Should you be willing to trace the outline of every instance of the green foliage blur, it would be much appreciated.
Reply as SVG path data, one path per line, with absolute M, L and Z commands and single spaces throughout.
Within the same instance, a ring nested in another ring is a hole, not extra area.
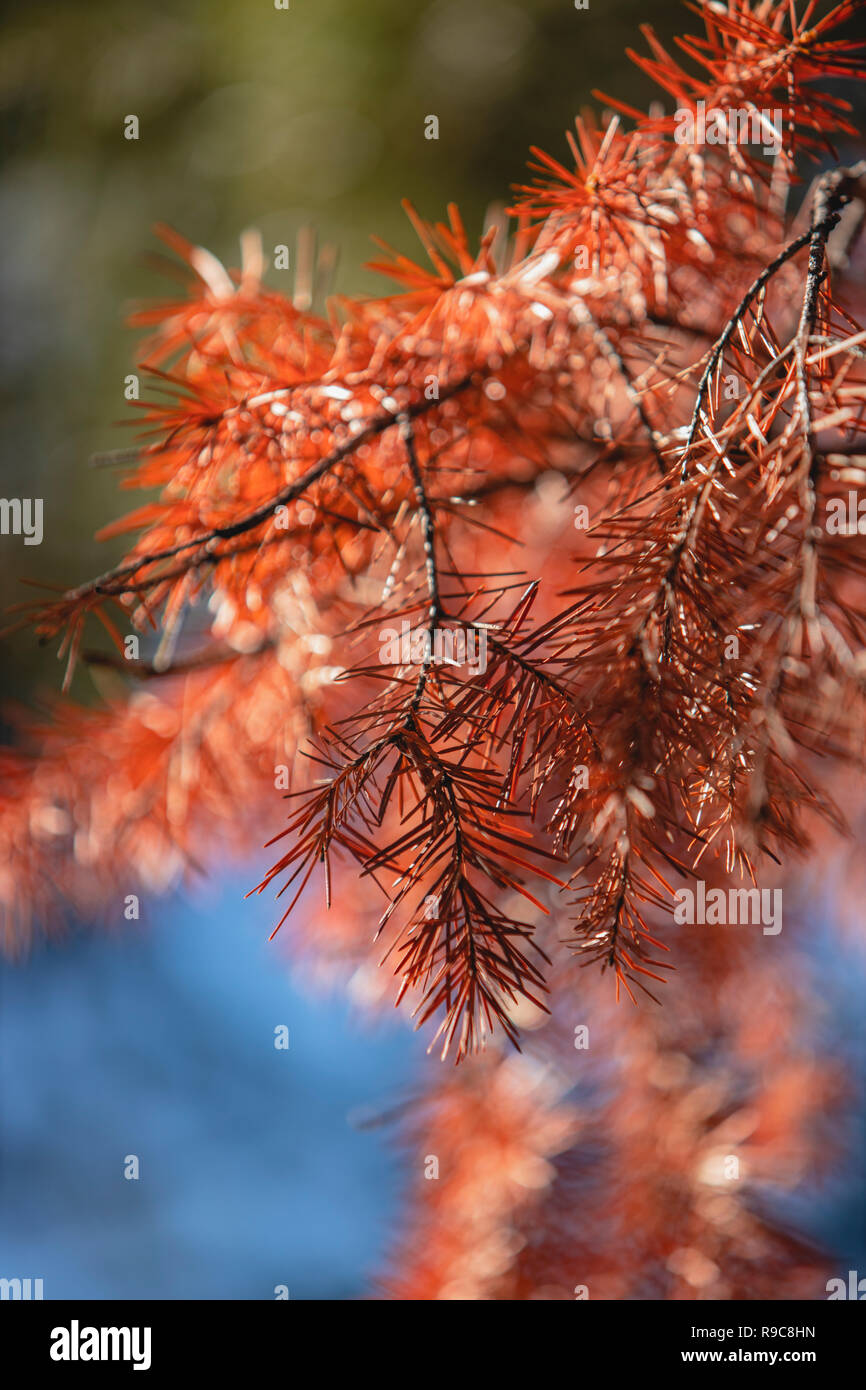
M 0 607 L 32 597 L 21 578 L 67 587 L 109 566 L 123 546 L 96 544 L 93 532 L 140 500 L 117 492 L 117 471 L 89 467 L 91 454 L 133 443 L 136 413 L 123 398 L 123 378 L 131 368 L 133 339 L 123 320 L 133 304 L 177 289 L 154 265 L 154 223 L 167 222 L 232 265 L 238 262 L 238 235 L 249 225 L 261 228 L 266 250 L 294 240 L 305 223 L 340 248 L 338 291 L 372 290 L 375 278 L 361 268 L 372 252 L 371 233 L 415 255 L 415 240 L 399 202 L 408 196 L 425 216 L 440 217 L 451 199 L 459 203 L 470 232 L 477 233 L 489 203 L 508 201 L 510 185 L 522 179 L 530 144 L 564 155 L 564 132 L 597 86 L 637 103 L 650 98 L 650 85 L 623 55 L 626 44 L 641 45 L 638 24 L 650 20 L 662 36 L 696 22 L 679 3 L 591 0 L 589 10 L 576 10 L 571 0 L 294 0 L 282 11 L 270 0 L 78 0 L 39 0 L 6 16 L 0 48 L 0 293 L 3 302 L 1 496 L 43 496 L 45 536 L 42 546 L 25 547 L 20 537 L 0 537 Z M 61 672 L 28 632 L 0 645 L 3 694 L 56 689 Z M 140 139 L 124 139 L 124 117 L 139 116 Z M 440 118 L 439 141 L 423 138 L 428 114 Z M 270 271 L 270 284 L 290 286 L 290 272 Z M 87 698 L 91 677 L 77 677 L 76 693 Z

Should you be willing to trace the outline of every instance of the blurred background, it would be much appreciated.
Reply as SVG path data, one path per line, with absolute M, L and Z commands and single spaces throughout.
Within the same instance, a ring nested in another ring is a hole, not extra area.
M 45 498 L 45 542 L 37 548 L 6 537 L 0 547 L 2 607 L 28 596 L 22 578 L 65 586 L 110 565 L 117 551 L 92 541 L 94 530 L 127 508 L 110 469 L 88 467 L 90 455 L 132 442 L 123 390 L 134 343 L 123 321 L 134 304 L 174 289 L 154 263 L 153 223 L 165 221 L 233 266 L 244 227 L 260 227 L 266 249 L 294 240 L 305 224 L 341 248 L 336 288 L 350 293 L 372 288 L 370 233 L 414 253 L 414 240 L 399 203 L 406 196 L 430 218 L 457 200 L 471 233 L 522 176 L 530 143 L 562 155 L 565 130 L 597 85 L 640 105 L 650 86 L 622 54 L 647 20 L 666 38 L 689 18 L 678 3 L 601 0 L 578 12 L 568 0 L 294 0 L 284 12 L 267 0 L 159 0 L 144 6 L 113 0 L 40 0 L 5 10 L 0 54 L 0 231 L 2 494 Z M 45 1296 L 272 1298 L 275 1285 L 288 1285 L 291 1297 L 345 1298 L 363 1294 L 389 1243 L 405 1186 L 400 1163 L 381 1130 L 365 1128 L 356 1117 L 397 1106 L 418 1085 L 424 1049 L 399 1019 L 370 1029 L 347 999 L 310 989 L 268 938 L 272 904 L 243 904 L 244 874 L 111 935 L 77 928 L 63 944 L 37 947 L 25 963 L 1 967 L 2 1274 L 45 1278 Z M 61 680 L 53 655 L 25 635 L 1 644 L 0 695 L 29 703 Z M 810 1206 L 804 1223 L 842 1252 L 862 1250 L 862 1207 L 853 1160 L 848 1180 Z M 852 946 L 853 960 L 826 975 L 825 987 L 846 1024 L 833 1035 L 863 1057 L 849 990 L 851 974 L 862 981 L 863 957 Z M 122 1178 L 127 1153 L 140 1157 L 141 1180 Z M 273 1029 L 289 1027 L 289 1051 L 274 1050 Z M 439 117 L 439 141 L 423 138 L 428 114 Z M 77 676 L 76 697 L 92 698 L 91 675 Z M 139 117 L 139 140 L 123 138 L 128 115 Z M 289 289 L 291 272 L 270 270 L 270 284 Z M 864 1136 L 852 1117 L 854 1148 Z
M 377 282 L 362 266 L 375 252 L 373 233 L 415 255 L 416 241 L 400 204 L 409 197 L 426 217 L 442 217 L 449 199 L 459 202 L 470 233 L 477 233 L 489 203 L 508 200 L 510 185 L 523 178 L 530 143 L 563 154 L 565 129 L 600 82 L 632 99 L 650 87 L 622 54 L 650 13 L 637 0 L 609 0 L 584 13 L 565 0 L 447 0 L 409 6 L 397 0 L 291 0 L 290 10 L 275 10 L 272 0 L 172 0 L 143 6 L 108 0 L 80 4 L 43 0 L 30 6 L 7 7 L 0 50 L 0 283 L 5 325 L 0 341 L 4 494 L 45 497 L 45 540 L 41 547 L 0 546 L 0 583 L 7 602 L 19 597 L 21 577 L 63 585 L 109 563 L 115 552 L 92 541 L 94 530 L 126 508 L 111 470 L 88 468 L 91 454 L 131 443 L 135 417 L 123 394 L 135 338 L 124 322 L 135 303 L 177 292 L 178 283 L 152 262 L 166 251 L 151 229 L 166 222 L 231 265 L 239 264 L 239 235 L 248 226 L 260 227 L 266 251 L 281 243 L 291 247 L 292 269 L 268 273 L 273 287 L 291 288 L 298 228 L 311 224 L 340 251 L 336 290 L 359 293 Z M 6 664 L 7 693 L 25 693 L 56 674 L 26 638 Z M 673 31 L 682 6 L 654 3 L 651 17 L 663 34 Z M 125 116 L 139 117 L 139 140 L 124 139 Z M 439 140 L 424 139 L 424 119 L 439 116 Z

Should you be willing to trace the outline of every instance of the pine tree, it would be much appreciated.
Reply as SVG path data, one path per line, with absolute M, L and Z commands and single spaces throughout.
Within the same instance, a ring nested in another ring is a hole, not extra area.
M 448 1134 L 447 1180 L 427 1185 L 389 1287 L 401 1297 L 546 1297 L 584 1263 L 601 1297 L 753 1297 L 763 1287 L 799 1296 L 820 1261 L 731 1196 L 707 1197 L 718 1149 L 752 1143 L 752 1172 L 770 1171 L 782 1152 L 812 1144 L 824 1065 L 783 1051 L 752 1012 L 782 1027 L 803 1002 L 785 981 L 786 946 L 759 929 L 681 928 L 673 914 L 682 887 L 773 888 L 806 851 L 847 827 L 837 803 L 846 765 L 863 760 L 865 551 L 855 496 L 866 481 L 866 334 L 857 321 L 866 164 L 841 165 L 833 141 L 859 137 L 836 81 L 862 74 L 861 45 L 843 34 L 863 3 L 797 9 L 785 0 L 700 4 L 705 33 L 669 53 L 646 27 L 650 57 L 632 55 L 663 93 L 647 114 L 615 101 L 576 120 L 568 164 L 538 150 L 508 218 L 495 214 L 474 246 L 455 207 L 436 225 L 407 208 L 427 264 L 384 248 L 376 267 L 398 287 L 373 298 L 324 298 L 328 253 L 290 299 L 263 286 L 261 245 L 247 234 L 238 272 L 166 229 L 162 234 L 192 272 L 188 297 L 140 310 L 143 430 L 124 484 L 158 495 L 102 535 L 134 535 L 124 560 L 94 580 L 23 612 L 66 661 L 67 684 L 81 654 L 123 670 L 128 692 L 114 704 L 85 710 L 60 699 L 50 721 L 3 754 L 1 894 L 9 949 L 72 908 L 91 914 L 131 879 L 148 893 L 226 852 L 247 855 L 269 832 L 275 860 L 254 891 L 275 890 L 299 948 L 365 971 L 374 998 L 406 1000 L 442 1055 L 471 1059 L 415 1108 L 408 1132 L 421 1149 Z M 589 1116 L 566 1100 L 575 1027 L 590 1016 L 612 1041 L 612 1072 Z M 83 643 L 91 617 L 111 633 L 118 658 L 92 657 Z M 610 1188 L 634 1164 L 649 1175 L 620 1210 Z M 126 631 L 156 634 L 150 661 L 127 660 Z M 612 1018 L 602 974 L 639 1006 Z M 587 1180 L 600 1187 L 590 1218 L 576 1196 Z M 729 1121 L 750 1108 L 755 1127 L 745 1139 Z M 716 1051 L 703 1058 L 697 1040 L 704 1026 Z M 526 1032 L 529 1058 L 509 1053 Z

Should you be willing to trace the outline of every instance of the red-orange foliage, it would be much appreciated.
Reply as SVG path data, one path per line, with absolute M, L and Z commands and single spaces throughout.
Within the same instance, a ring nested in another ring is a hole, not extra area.
M 847 103 L 823 84 L 862 72 L 861 46 L 836 34 L 863 3 L 797 14 L 789 0 L 701 4 L 705 36 L 681 41 L 686 69 L 646 30 L 652 57 L 637 59 L 677 106 L 783 110 L 784 143 L 772 164 L 750 146 L 678 144 L 670 113 L 579 118 L 569 167 L 538 150 L 509 225 L 494 219 L 475 250 L 453 206 L 445 226 L 409 213 L 431 265 L 389 252 L 379 266 L 400 288 L 380 298 L 331 300 L 322 316 L 308 308 L 317 286 L 300 285 L 295 304 L 262 286 L 260 249 L 248 238 L 240 271 L 229 273 L 204 251 L 168 234 L 195 274 L 189 296 L 137 315 L 149 332 L 140 364 L 153 381 L 138 458 L 124 483 L 159 495 L 105 534 L 138 533 L 125 559 L 98 579 L 37 608 L 34 625 L 74 666 L 91 613 L 119 638 L 118 622 L 160 634 L 156 654 L 126 705 L 57 716 L 34 757 L 5 754 L 1 889 L 10 946 L 50 914 L 52 892 L 91 911 L 113 882 L 163 885 L 176 868 L 212 858 L 218 840 L 247 851 L 270 816 L 276 765 L 292 765 L 293 788 L 276 864 L 262 879 L 295 902 L 317 874 L 336 912 L 317 923 L 315 949 L 363 962 L 373 933 L 422 1022 L 436 1015 L 443 1050 L 463 1057 L 497 1029 L 515 1040 L 523 1018 L 537 1030 L 549 987 L 557 1003 L 545 1046 L 561 1059 L 561 1013 L 591 988 L 575 962 L 609 968 L 626 991 L 664 989 L 668 1022 L 622 1021 L 623 1090 L 597 1118 L 619 1164 L 653 1164 L 652 1133 L 674 1108 L 672 1197 L 678 1225 L 670 1247 L 635 1214 L 639 1245 L 627 1257 L 613 1239 L 619 1216 L 600 1200 L 594 1214 L 615 1257 L 602 1275 L 609 1297 L 641 1296 L 627 1270 L 654 1251 L 649 1286 L 667 1296 L 741 1297 L 751 1275 L 725 1253 L 736 1238 L 761 1259 L 769 1286 L 792 1252 L 738 1206 L 707 1207 L 698 1172 L 709 1120 L 686 1101 L 698 1073 L 688 992 L 705 1001 L 733 969 L 729 947 L 670 946 L 672 892 L 696 875 L 749 882 L 808 845 L 818 816 L 839 825 L 828 768 L 864 753 L 864 548 L 860 535 L 831 535 L 823 525 L 826 499 L 866 483 L 866 344 L 846 268 L 856 254 L 865 166 L 827 169 L 787 213 L 801 163 L 854 132 Z M 431 1102 L 463 1155 L 435 1199 L 447 1213 L 400 1287 L 406 1296 L 448 1296 L 456 1260 L 470 1297 L 534 1296 L 562 1241 L 577 1242 L 569 1185 L 582 1160 L 567 1117 L 535 1098 L 496 1052 Z M 384 631 L 402 624 L 486 644 L 486 670 L 444 664 L 420 647 L 392 664 L 380 654 Z M 754 1042 L 757 1127 L 770 1124 L 769 1041 Z M 794 1080 L 803 1104 L 778 1144 L 806 1125 L 818 1075 L 806 1061 Z M 478 1180 L 474 1133 L 495 1178 L 479 1204 L 460 1185 Z M 759 939 L 748 948 L 750 978 L 769 978 L 769 969 Z M 728 1043 L 735 1052 L 749 1022 L 740 1012 Z

